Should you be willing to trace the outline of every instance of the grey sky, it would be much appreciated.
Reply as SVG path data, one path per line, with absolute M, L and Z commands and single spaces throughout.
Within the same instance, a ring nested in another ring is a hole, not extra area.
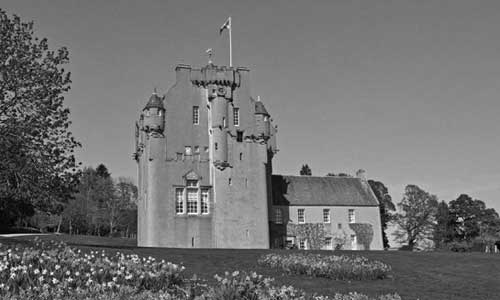
M 280 150 L 274 163 L 275 174 L 297 174 L 303 162 L 310 165 L 314 175 L 343 172 L 352 173 L 359 168 L 366 169 L 369 177 L 382 181 L 388 186 L 395 201 L 399 201 L 405 184 L 416 184 L 449 202 L 463 192 L 482 200 L 500 212 L 499 120 L 500 106 L 500 2 L 472 0 L 355 1 L 134 1 L 3 0 L 1 7 L 26 19 L 35 21 L 38 35 L 48 37 L 52 48 L 65 45 L 70 49 L 73 84 L 66 103 L 71 108 L 74 134 L 84 144 L 78 158 L 86 165 L 106 164 L 114 176 L 136 177 L 136 164 L 131 158 L 133 150 L 133 122 L 155 85 L 163 93 L 175 82 L 173 69 L 177 63 L 206 64 L 205 49 L 214 48 L 215 64 L 228 64 L 227 36 L 218 37 L 218 29 L 230 14 L 233 19 L 234 64 L 251 67 L 253 96 L 260 95 L 279 127 L 278 144 Z

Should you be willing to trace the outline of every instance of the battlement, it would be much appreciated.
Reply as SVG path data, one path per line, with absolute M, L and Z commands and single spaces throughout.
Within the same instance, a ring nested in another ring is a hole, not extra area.
M 224 86 L 233 88 L 241 86 L 242 77 L 242 73 L 249 72 L 249 69 L 244 67 L 236 67 L 218 66 L 211 64 L 201 68 L 193 68 L 189 65 L 181 64 L 176 67 L 177 80 L 190 80 L 194 85 L 206 87 L 210 85 Z

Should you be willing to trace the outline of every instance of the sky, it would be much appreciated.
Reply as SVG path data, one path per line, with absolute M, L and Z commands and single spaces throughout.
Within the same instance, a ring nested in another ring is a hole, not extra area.
M 416 184 L 441 200 L 450 201 L 465 193 L 500 211 L 500 5 L 498 0 L 416 0 L 242 1 L 194 1 L 2 0 L 1 8 L 26 20 L 34 20 L 37 36 L 48 38 L 51 48 L 69 47 L 71 63 L 65 68 L 72 72 L 72 88 L 64 101 L 70 109 L 74 136 L 84 145 L 76 157 L 85 165 L 94 166 L 103 162 L 114 176 L 137 177 L 137 165 L 132 159 L 134 123 L 154 88 L 164 94 L 174 82 L 176 64 L 183 63 L 199 67 L 207 63 L 206 48 L 214 48 L 214 64 L 228 65 L 229 51 L 227 33 L 219 37 L 218 29 L 232 15 L 233 65 L 250 67 L 252 96 L 260 96 L 278 127 L 278 152 L 273 164 L 275 174 L 298 175 L 301 165 L 307 163 L 314 175 L 323 176 L 330 172 L 354 174 L 357 169 L 365 169 L 369 178 L 381 181 L 387 186 L 395 202 L 400 202 L 406 184 Z

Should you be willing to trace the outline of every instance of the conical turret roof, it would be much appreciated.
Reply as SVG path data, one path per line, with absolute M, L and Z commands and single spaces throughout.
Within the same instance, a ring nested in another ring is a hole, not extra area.
M 144 109 L 155 108 L 157 108 L 164 109 L 163 100 L 154 92 L 151 96 L 149 100 Z
M 264 105 L 261 101 L 256 101 L 255 104 L 255 114 L 260 114 L 264 115 L 269 116 L 269 114 L 266 109 Z

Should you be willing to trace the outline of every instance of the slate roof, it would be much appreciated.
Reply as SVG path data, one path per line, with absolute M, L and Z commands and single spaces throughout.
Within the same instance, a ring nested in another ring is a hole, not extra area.
M 256 101 L 255 104 L 255 114 L 261 114 L 269 116 L 269 114 L 266 109 L 264 105 L 261 101 Z
M 150 98 L 144 109 L 155 108 L 165 109 L 164 108 L 164 107 L 162 99 L 155 93 L 153 93 Z
M 306 176 L 292 176 L 272 175 L 273 205 L 318 206 L 378 206 L 379 204 L 370 188 L 368 183 L 354 177 L 340 177 L 328 176 L 324 177 Z

